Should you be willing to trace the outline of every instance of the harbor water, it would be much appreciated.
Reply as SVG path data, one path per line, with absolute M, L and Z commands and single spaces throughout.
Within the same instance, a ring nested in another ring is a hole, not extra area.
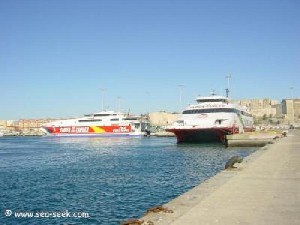
M 176 144 L 176 139 L 171 137 L 129 138 L 86 138 L 4 137 L 0 139 L 0 224 L 85 224 L 118 225 L 121 221 L 131 218 L 139 218 L 151 207 L 164 204 L 214 175 L 223 169 L 226 162 L 233 155 L 247 156 L 256 150 L 256 148 L 226 148 L 220 144 Z

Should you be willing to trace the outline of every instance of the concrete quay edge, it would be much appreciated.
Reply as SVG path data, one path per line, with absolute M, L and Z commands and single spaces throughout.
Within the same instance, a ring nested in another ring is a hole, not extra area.
M 215 224 L 239 224 L 243 225 L 258 224 L 288 224 L 292 225 L 300 224 L 300 130 L 291 131 L 288 136 L 279 140 L 274 144 L 264 146 L 249 156 L 240 164 L 238 164 L 236 169 L 224 170 L 216 175 L 164 205 L 168 209 L 173 210 L 173 213 L 150 213 L 141 218 L 145 224 L 164 225 L 182 225 L 186 224 L 190 225 Z

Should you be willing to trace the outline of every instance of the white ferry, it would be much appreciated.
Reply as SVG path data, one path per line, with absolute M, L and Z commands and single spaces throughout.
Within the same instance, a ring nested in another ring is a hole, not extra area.
M 125 136 L 129 135 L 142 136 L 149 130 L 149 122 L 145 119 L 135 116 L 131 116 L 127 114 L 114 112 L 115 111 L 102 111 L 102 112 L 90 114 L 80 118 L 61 120 L 54 121 L 43 125 L 42 129 L 47 135 L 56 136 Z
M 189 105 L 182 113 L 181 117 L 173 124 L 165 130 L 169 132 L 172 132 L 176 135 L 178 143 L 185 142 L 198 142 L 219 141 L 224 142 L 225 138 L 225 135 L 230 134 L 241 133 L 254 130 L 253 122 L 253 118 L 248 109 L 237 104 L 230 103 L 228 98 L 223 96 L 218 96 L 213 93 L 210 97 L 197 97 L 196 100 L 197 104 Z

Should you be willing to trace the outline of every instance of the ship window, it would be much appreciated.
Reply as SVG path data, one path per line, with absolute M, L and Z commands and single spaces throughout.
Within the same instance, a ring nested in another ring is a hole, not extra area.
M 110 119 L 110 121 L 119 121 L 119 118 L 112 118 L 114 119 Z
M 195 114 L 212 113 L 235 113 L 239 115 L 241 114 L 249 117 L 253 116 L 251 114 L 244 111 L 241 111 L 237 109 L 231 108 L 210 108 L 208 109 L 199 109 L 187 110 L 183 111 L 183 114 Z
M 210 108 L 208 109 L 201 109 L 191 110 L 187 110 L 183 111 L 183 114 L 194 114 L 211 113 L 236 113 L 241 112 L 237 110 L 232 108 Z
M 100 117 L 101 116 L 110 116 L 112 114 L 94 114 L 94 116 Z
M 225 99 L 197 99 L 198 104 L 199 103 L 210 102 L 227 102 L 227 100 Z
M 78 122 L 100 122 L 103 120 L 99 119 L 85 119 L 81 120 L 78 120 Z

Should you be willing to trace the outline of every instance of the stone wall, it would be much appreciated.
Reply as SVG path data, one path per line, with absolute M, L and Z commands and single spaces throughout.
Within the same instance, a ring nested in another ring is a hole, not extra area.
M 151 125 L 156 126 L 165 126 L 170 125 L 178 119 L 179 114 L 164 112 L 153 112 L 149 114 L 149 118 Z
M 282 112 L 285 116 L 286 120 L 289 122 L 296 122 L 300 120 L 300 99 L 284 99 L 282 102 Z
M 261 118 L 265 116 L 271 117 L 269 116 L 274 116 L 277 114 L 277 110 L 281 110 L 279 109 L 281 108 L 275 105 L 278 105 L 278 101 L 265 98 L 267 99 L 256 99 L 240 100 L 232 101 L 246 107 L 250 108 L 251 112 L 252 113 L 254 117 Z

